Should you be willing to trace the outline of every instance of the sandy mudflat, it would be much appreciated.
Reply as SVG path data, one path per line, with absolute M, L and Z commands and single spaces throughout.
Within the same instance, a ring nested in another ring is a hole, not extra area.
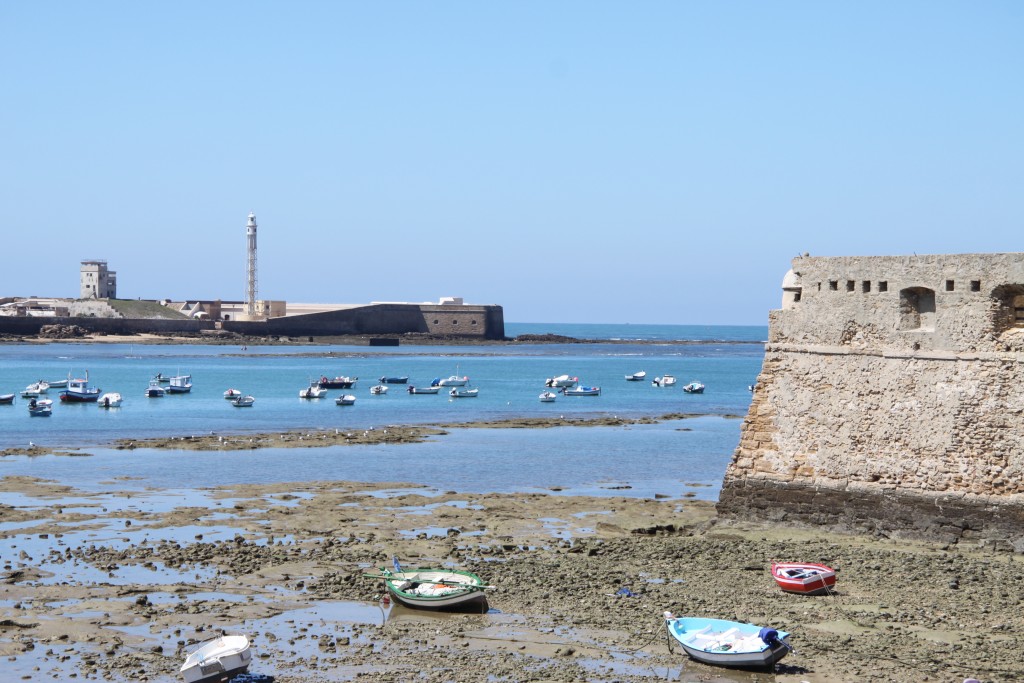
M 92 680 L 176 681 L 184 646 L 223 630 L 246 633 L 254 640 L 254 672 L 276 675 L 280 682 L 359 681 L 663 681 L 961 681 L 971 674 L 986 682 L 1024 679 L 1024 558 L 961 545 L 950 547 L 773 528 L 726 527 L 715 523 L 713 507 L 706 502 L 430 491 L 412 485 L 315 482 L 208 489 L 171 497 L 159 491 L 85 494 L 53 482 L 7 477 L 0 484 L 0 521 L 4 565 L 0 574 L 0 655 L 6 680 L 70 680 L 72 673 Z M 660 614 L 665 611 L 743 620 L 789 630 L 796 650 L 772 674 L 731 672 L 688 661 L 667 648 Z M 395 554 L 408 566 L 449 563 L 478 572 L 489 584 L 490 613 L 438 616 L 379 603 L 380 584 L 361 575 L 389 562 Z M 840 569 L 837 596 L 803 597 L 780 593 L 766 572 L 771 559 L 822 561 Z M 615 597 L 625 585 L 636 597 Z

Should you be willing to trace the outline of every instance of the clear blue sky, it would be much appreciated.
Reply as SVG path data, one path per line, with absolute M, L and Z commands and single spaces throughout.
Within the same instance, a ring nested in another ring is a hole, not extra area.
M 104 258 L 118 274 L 119 297 L 243 299 L 246 279 L 245 221 L 251 209 L 259 221 L 259 296 L 296 302 L 425 301 L 448 295 L 504 306 L 506 321 L 765 324 L 792 256 L 1024 251 L 1024 2 L 189 2 L 8 2 L 0 3 L 0 222 L 3 238 L 0 295 L 77 296 L 79 260 Z

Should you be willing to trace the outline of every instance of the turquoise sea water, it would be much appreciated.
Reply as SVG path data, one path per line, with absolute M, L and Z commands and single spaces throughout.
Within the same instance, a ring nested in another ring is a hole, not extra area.
M 124 395 L 124 406 L 106 411 L 93 404 L 60 405 L 53 389 L 54 410 L 50 418 L 29 418 L 23 399 L 0 409 L 0 446 L 84 447 L 92 458 L 52 456 L 0 459 L 0 475 L 28 474 L 89 487 L 119 475 L 132 475 L 139 486 L 344 479 L 363 481 L 411 481 L 437 487 L 480 492 L 542 489 L 555 486 L 579 492 L 636 495 L 696 493 L 700 498 L 713 497 L 738 439 L 740 420 L 723 416 L 745 415 L 763 356 L 764 327 L 608 325 L 506 324 L 507 335 L 555 333 L 585 339 L 640 340 L 647 342 L 421 347 L 285 346 L 239 348 L 234 346 L 85 344 L 7 345 L 0 347 L 0 393 L 17 393 L 32 381 L 88 373 L 92 384 Z M 114 451 L 103 446 L 119 438 L 300 429 L 353 430 L 399 424 L 480 421 L 522 416 L 589 417 L 603 414 L 636 417 L 678 412 L 709 417 L 624 428 L 490 429 L 457 430 L 424 444 L 204 453 L 161 451 Z M 372 396 L 368 390 L 382 375 L 408 375 L 415 386 L 454 374 L 467 375 L 480 396 L 470 399 L 408 394 L 402 385 L 392 385 L 386 396 Z M 299 399 L 299 391 L 320 375 L 358 376 L 355 406 L 339 407 L 333 401 L 339 390 L 320 400 Z M 551 405 L 537 401 L 546 378 L 563 374 L 578 376 L 581 384 L 602 386 L 600 397 L 560 397 Z M 142 394 L 155 373 L 193 375 L 192 393 L 150 400 Z M 653 377 L 672 373 L 680 382 L 675 388 L 657 388 L 647 382 L 626 382 L 623 376 L 643 370 Z M 252 409 L 233 408 L 221 395 L 231 387 L 257 397 Z M 708 386 L 703 395 L 686 395 L 680 387 L 693 379 Z M 188 482 L 182 482 L 181 465 L 187 464 Z

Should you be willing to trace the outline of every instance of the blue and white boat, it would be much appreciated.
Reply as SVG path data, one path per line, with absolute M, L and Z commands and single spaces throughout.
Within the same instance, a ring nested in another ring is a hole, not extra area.
M 192 386 L 191 375 L 179 375 L 170 378 L 167 388 L 167 392 L 172 394 L 187 393 L 191 392 Z
M 718 619 L 689 617 L 675 617 L 669 612 L 664 612 L 666 627 L 671 638 L 670 645 L 674 641 L 679 643 L 691 658 L 712 665 L 737 668 L 755 668 L 770 669 L 792 649 L 785 641 L 791 635 L 787 632 L 746 623 Z
M 60 394 L 60 402 L 69 403 L 97 402 L 102 390 L 99 388 L 89 386 L 89 374 L 87 370 L 84 378 L 73 378 L 69 375 L 67 387 Z
M 563 388 L 562 391 L 563 395 L 568 396 L 599 396 L 601 392 L 601 387 L 585 386 L 574 386 L 576 387 Z

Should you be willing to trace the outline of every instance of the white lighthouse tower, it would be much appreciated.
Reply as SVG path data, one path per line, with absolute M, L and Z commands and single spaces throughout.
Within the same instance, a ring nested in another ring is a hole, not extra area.
M 254 319 L 256 314 L 257 286 L 257 225 L 254 213 L 250 211 L 246 228 L 248 261 L 247 268 L 247 284 L 245 305 L 246 309 L 246 314 L 249 319 Z

